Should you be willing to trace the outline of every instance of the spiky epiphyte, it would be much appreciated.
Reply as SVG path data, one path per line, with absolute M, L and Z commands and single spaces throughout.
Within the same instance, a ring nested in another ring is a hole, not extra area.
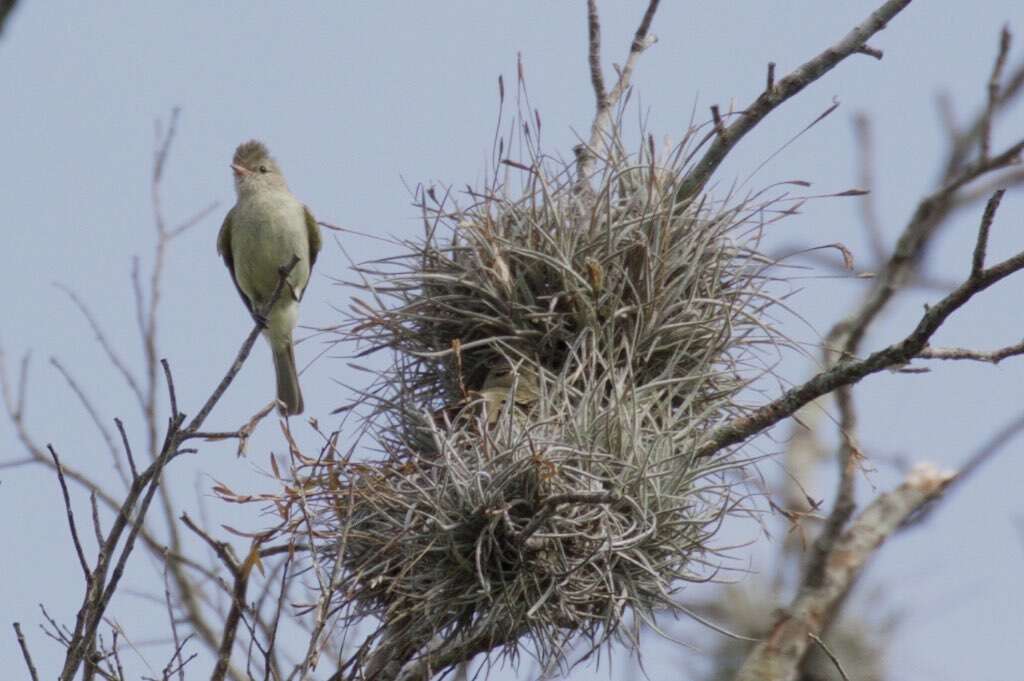
M 753 207 L 677 198 L 678 168 L 657 167 L 649 156 L 608 162 L 601 176 L 581 184 L 569 167 L 538 160 L 526 169 L 521 194 L 491 188 L 474 194 L 474 205 L 461 210 L 424 194 L 426 238 L 403 243 L 406 256 L 361 268 L 370 302 L 360 302 L 348 338 L 394 353 L 394 361 L 367 395 L 370 429 L 385 458 L 380 464 L 310 463 L 331 468 L 330 485 L 315 483 L 303 499 L 321 534 L 344 544 L 339 552 L 350 616 L 377 615 L 391 633 L 416 648 L 437 637 L 463 636 L 510 646 L 525 635 L 545 663 L 561 662 L 566 641 L 580 634 L 595 645 L 616 634 L 633 640 L 636 626 L 671 607 L 682 584 L 708 579 L 717 568 L 713 536 L 725 516 L 737 509 L 745 495 L 735 471 L 747 463 L 734 455 L 696 459 L 694 453 L 708 430 L 740 412 L 739 393 L 763 366 L 757 348 L 779 342 L 765 320 L 764 261 L 753 249 L 759 230 Z

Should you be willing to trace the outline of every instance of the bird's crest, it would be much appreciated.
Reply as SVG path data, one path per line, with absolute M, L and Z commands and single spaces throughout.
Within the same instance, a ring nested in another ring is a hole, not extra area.
M 273 162 L 273 160 L 264 144 L 256 140 L 250 140 L 238 146 L 233 157 L 233 163 L 248 168 L 252 168 L 262 162 L 269 161 Z

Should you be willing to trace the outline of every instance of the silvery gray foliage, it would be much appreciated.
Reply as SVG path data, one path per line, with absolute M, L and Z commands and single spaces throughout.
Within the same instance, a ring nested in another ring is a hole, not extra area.
M 471 203 L 463 208 L 429 190 L 420 193 L 425 235 L 400 243 L 400 255 L 360 266 L 362 291 L 344 335 L 370 352 L 390 350 L 393 360 L 361 396 L 367 434 L 384 456 L 374 463 L 329 462 L 332 483 L 307 494 L 306 517 L 337 552 L 344 584 L 336 589 L 338 608 L 353 622 L 372 615 L 382 623 L 379 644 L 401 658 L 436 640 L 481 640 L 515 655 L 522 640 L 544 665 L 563 663 L 566 646 L 584 640 L 595 650 L 612 636 L 635 643 L 641 624 L 652 624 L 657 613 L 678 608 L 677 593 L 686 584 L 713 579 L 721 565 L 715 534 L 726 515 L 750 511 L 743 470 L 752 460 L 735 452 L 697 459 L 696 446 L 709 429 L 743 412 L 741 392 L 762 376 L 785 342 L 770 327 L 769 262 L 756 250 L 772 201 L 676 200 L 685 146 L 658 162 L 650 145 L 636 155 L 620 154 L 592 165 L 594 175 L 578 179 L 575 166 L 541 155 L 525 126 L 528 162 L 500 164 L 489 186 L 467 192 Z

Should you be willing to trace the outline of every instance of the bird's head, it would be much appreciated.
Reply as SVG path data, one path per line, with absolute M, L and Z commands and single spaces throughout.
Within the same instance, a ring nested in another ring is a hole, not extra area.
M 261 141 L 251 140 L 242 144 L 236 150 L 231 165 L 234 175 L 236 191 L 240 196 L 265 189 L 287 189 L 287 185 L 280 168 Z

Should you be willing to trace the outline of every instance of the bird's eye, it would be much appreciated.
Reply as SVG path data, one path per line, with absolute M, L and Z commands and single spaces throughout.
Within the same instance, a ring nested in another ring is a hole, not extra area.
M 266 174 L 269 171 L 265 165 L 260 165 L 258 169 L 260 173 Z

